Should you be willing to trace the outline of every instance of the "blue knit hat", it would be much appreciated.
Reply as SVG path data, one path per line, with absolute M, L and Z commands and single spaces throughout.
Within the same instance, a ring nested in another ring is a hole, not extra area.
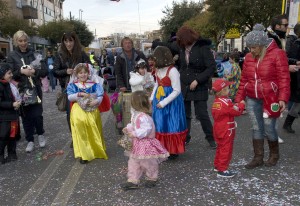
M 246 45 L 251 47 L 252 46 L 265 46 L 269 44 L 272 40 L 268 38 L 268 36 L 266 32 L 265 31 L 265 27 L 261 24 L 256 24 L 253 28 L 253 30 L 247 34 L 246 39 Z
M 10 65 L 6 63 L 1 63 L 0 66 L 0 79 L 3 79 L 6 73 L 6 72 L 10 70 Z

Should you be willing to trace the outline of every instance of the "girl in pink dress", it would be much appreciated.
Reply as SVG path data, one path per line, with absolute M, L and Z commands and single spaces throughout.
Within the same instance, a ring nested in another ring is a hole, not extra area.
M 149 99 L 147 95 L 144 91 L 137 91 L 132 93 L 131 100 L 131 105 L 132 109 L 131 122 L 123 130 L 124 133 L 132 139 L 133 146 L 131 152 L 130 150 L 128 165 L 127 182 L 121 185 L 124 190 L 135 189 L 139 188 L 140 179 L 144 172 L 146 177 L 145 187 L 155 187 L 158 177 L 158 173 L 159 163 L 165 160 L 169 156 L 168 152 L 155 137 L 155 126 L 153 120 L 149 115 L 150 111 L 150 107 Z

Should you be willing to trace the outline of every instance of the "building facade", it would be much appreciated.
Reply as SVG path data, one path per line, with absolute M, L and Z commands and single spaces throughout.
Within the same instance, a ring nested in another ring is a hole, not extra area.
M 6 2 L 9 8 L 10 15 L 14 16 L 18 18 L 28 20 L 30 24 L 38 26 L 42 25 L 50 21 L 63 19 L 63 4 L 64 0 L 2 0 Z M 43 53 L 50 43 L 46 40 L 42 38 L 38 37 L 30 37 L 30 46 L 35 50 L 39 50 Z M 11 39 L 6 39 L 0 38 L 0 48 L 2 52 L 6 55 L 12 50 L 12 43 Z

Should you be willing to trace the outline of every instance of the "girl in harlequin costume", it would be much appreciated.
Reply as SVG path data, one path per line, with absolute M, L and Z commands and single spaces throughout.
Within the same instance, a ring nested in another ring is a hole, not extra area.
M 67 88 L 68 99 L 72 104 L 70 117 L 74 151 L 75 158 L 80 158 L 80 163 L 84 164 L 94 159 L 99 158 L 107 159 L 106 149 L 102 132 L 102 125 L 100 113 L 98 107 L 102 101 L 104 92 L 102 86 L 100 78 L 95 74 L 93 70 L 91 65 L 83 63 L 79 63 L 74 69 L 74 73 Z
M 132 93 L 131 100 L 131 122 L 123 130 L 124 134 L 128 135 L 128 137 L 132 138 L 133 147 L 129 154 L 127 182 L 121 185 L 124 190 L 137 189 L 139 186 L 141 176 L 145 173 L 146 178 L 145 187 L 155 187 L 158 177 L 158 171 L 160 162 L 165 160 L 169 155 L 167 151 L 155 137 L 155 126 L 153 120 L 149 115 L 150 111 L 150 107 L 149 98 L 145 91 L 137 91 Z
M 214 170 L 218 172 L 217 175 L 219 177 L 223 177 L 227 178 L 232 177 L 236 174 L 229 170 L 228 171 L 229 164 L 232 156 L 233 146 L 235 134 L 236 123 L 233 117 L 241 115 L 245 107 L 245 102 L 243 101 L 237 104 L 233 104 L 231 99 L 229 97 L 229 87 L 232 83 L 223 79 L 216 79 L 212 86 L 212 89 L 215 93 L 215 99 L 212 108 L 212 114 L 214 121 L 213 130 L 214 138 L 217 143 L 217 147 L 216 152 L 214 163 Z
M 156 130 L 156 137 L 168 151 L 170 154 L 170 159 L 176 158 L 177 156 L 185 151 L 185 143 L 187 132 L 187 128 L 185 111 L 183 99 L 181 92 L 180 77 L 179 73 L 175 67 L 173 66 L 174 64 L 173 58 L 170 50 L 166 47 L 162 46 L 158 46 L 154 51 L 154 56 L 156 63 L 157 68 L 156 75 L 156 83 L 154 87 L 153 92 L 150 99 L 152 102 L 152 116 L 155 124 Z

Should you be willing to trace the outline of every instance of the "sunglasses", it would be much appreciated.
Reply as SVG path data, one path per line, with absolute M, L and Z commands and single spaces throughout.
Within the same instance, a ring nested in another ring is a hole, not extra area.
M 143 62 L 138 64 L 137 63 L 136 68 L 145 68 L 146 67 L 146 63 Z

